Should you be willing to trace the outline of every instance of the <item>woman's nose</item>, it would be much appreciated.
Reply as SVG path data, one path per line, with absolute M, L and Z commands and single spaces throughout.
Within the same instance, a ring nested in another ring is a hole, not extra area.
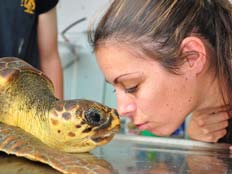
M 129 105 L 122 106 L 118 106 L 118 109 L 119 115 L 124 116 L 126 116 L 131 117 L 133 112 L 136 110 L 136 105 L 134 104 L 127 104 Z
M 130 117 L 132 114 L 132 113 L 136 111 L 136 104 L 132 101 L 126 98 L 123 98 L 117 97 L 117 110 L 120 116 L 126 116 Z

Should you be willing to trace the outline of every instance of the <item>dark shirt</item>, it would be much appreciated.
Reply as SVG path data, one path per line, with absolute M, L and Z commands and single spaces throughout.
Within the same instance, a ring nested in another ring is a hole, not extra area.
M 229 124 L 227 128 L 226 127 L 227 132 L 225 136 L 218 140 L 220 141 L 217 142 L 222 143 L 227 143 L 232 144 L 232 120 L 230 117 L 229 122 Z
M 37 68 L 39 68 L 39 58 L 37 38 L 37 31 L 38 17 L 39 15 L 48 11 L 57 5 L 58 0 L 0 0 L 0 57 L 7 57 L 11 56 L 20 58 L 26 61 Z

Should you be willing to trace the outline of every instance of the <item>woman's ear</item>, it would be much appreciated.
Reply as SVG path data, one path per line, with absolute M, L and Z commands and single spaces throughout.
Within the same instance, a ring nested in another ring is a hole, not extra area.
M 195 74 L 196 75 L 202 72 L 206 64 L 206 48 L 203 42 L 200 38 L 192 36 L 186 38 L 182 41 L 181 46 L 182 55 L 184 55 L 186 59 L 186 63 L 184 67 L 186 69 L 183 71 L 189 71 L 189 70 Z

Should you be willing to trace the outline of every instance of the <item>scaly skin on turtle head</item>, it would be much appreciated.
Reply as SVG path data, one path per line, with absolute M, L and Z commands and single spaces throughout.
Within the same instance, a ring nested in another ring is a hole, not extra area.
M 96 102 L 85 100 L 71 100 L 69 101 L 59 101 L 55 102 L 54 108 L 50 109 L 49 117 L 50 133 L 48 141 L 50 146 L 57 148 L 60 150 L 68 152 L 84 152 L 89 151 L 95 148 L 95 147 L 103 145 L 109 142 L 113 137 L 115 133 L 119 130 L 120 126 L 120 122 L 118 114 L 116 110 Z
M 98 146 L 105 144 L 110 141 L 115 133 L 119 130 L 120 122 L 117 112 L 113 109 L 99 103 L 93 101 L 83 100 L 60 101 L 54 96 L 53 85 L 49 79 L 40 71 L 34 68 L 22 60 L 15 58 L 1 58 L 0 61 L 0 112 L 0 122 L 19 127 L 29 133 L 33 136 L 39 139 L 44 143 L 59 150 L 69 152 L 86 152 Z

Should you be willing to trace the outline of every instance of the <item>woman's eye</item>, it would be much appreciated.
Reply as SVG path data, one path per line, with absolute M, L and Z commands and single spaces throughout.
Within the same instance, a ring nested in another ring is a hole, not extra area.
M 127 93 L 133 93 L 137 91 L 138 85 L 135 86 L 130 88 L 126 88 L 125 91 Z

